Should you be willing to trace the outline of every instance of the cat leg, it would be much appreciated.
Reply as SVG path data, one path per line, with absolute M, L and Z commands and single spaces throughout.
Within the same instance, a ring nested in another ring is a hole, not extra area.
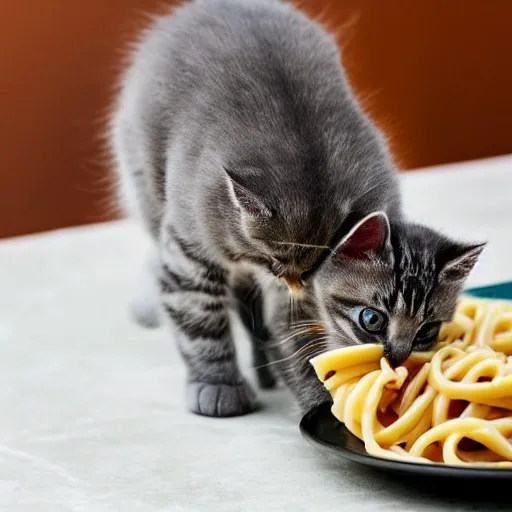
M 330 395 L 315 374 L 313 367 L 309 364 L 309 359 L 324 350 L 317 350 L 319 340 L 323 339 L 323 334 L 305 334 L 299 337 L 293 336 L 294 330 L 282 329 L 276 340 L 290 340 L 286 343 L 276 344 L 276 349 L 268 350 L 268 357 L 280 377 L 293 394 L 302 412 L 306 413 L 314 407 L 323 403 L 331 401 Z
M 261 389 L 272 389 L 276 387 L 276 380 L 269 365 L 269 361 L 265 349 L 265 345 L 270 341 L 270 334 L 264 323 L 263 314 L 263 298 L 261 289 L 255 281 L 248 276 L 244 279 L 240 279 L 236 284 L 234 288 L 234 292 L 237 304 L 237 310 L 244 325 L 249 332 L 250 339 L 252 347 L 252 363 L 256 373 L 258 384 Z
M 177 235 L 172 229 L 167 228 L 163 237 L 161 258 L 160 293 L 163 312 L 174 327 L 179 349 L 188 369 L 187 396 L 187 407 L 194 413 L 209 416 L 222 417 L 242 415 L 254 411 L 257 407 L 256 395 L 239 371 L 230 325 L 229 312 L 231 297 L 227 271 L 210 260 L 199 245 L 191 243 Z
M 306 292 L 304 299 L 298 301 L 292 308 L 288 290 L 283 287 L 275 286 L 267 286 L 264 292 L 264 311 L 263 317 L 274 341 L 267 346 L 266 354 L 272 365 L 273 369 L 286 386 L 293 394 L 302 412 L 307 412 L 317 405 L 331 400 L 330 395 L 317 377 L 309 361 L 310 358 L 328 349 L 325 339 L 325 333 L 319 326 L 316 299 L 313 294 Z
M 261 340 L 253 336 L 251 337 L 252 347 L 252 358 L 253 366 L 255 370 L 258 383 L 260 389 L 272 389 L 276 388 L 276 380 L 270 368 L 270 362 L 263 346 L 261 346 Z

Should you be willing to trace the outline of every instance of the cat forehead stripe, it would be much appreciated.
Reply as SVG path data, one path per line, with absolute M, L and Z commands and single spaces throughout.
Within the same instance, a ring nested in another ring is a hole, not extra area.
M 394 287 L 387 295 L 376 293 L 376 298 L 390 311 L 398 309 L 410 316 L 417 316 L 420 312 L 424 315 L 428 305 L 428 300 L 437 281 L 437 274 L 434 260 L 426 251 L 416 250 L 401 243 L 395 238 L 392 244 L 394 260 Z

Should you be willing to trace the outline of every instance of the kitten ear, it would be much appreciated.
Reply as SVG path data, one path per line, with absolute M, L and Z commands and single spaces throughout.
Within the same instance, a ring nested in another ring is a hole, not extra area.
M 359 221 L 349 232 L 340 243 L 335 250 L 337 258 L 341 259 L 346 258 L 360 260 L 368 260 L 381 255 L 386 247 L 389 247 L 390 229 L 388 217 L 384 212 L 374 212 Z
M 487 243 L 479 243 L 481 244 L 465 245 L 455 245 L 450 249 L 449 254 L 445 255 L 445 259 L 447 259 L 439 275 L 439 280 L 452 281 L 461 281 L 465 279 L 472 270 Z
M 240 209 L 251 217 L 256 218 L 269 218 L 273 215 L 271 211 L 256 194 L 252 193 L 245 185 L 241 184 L 238 178 L 229 170 L 225 169 L 228 179 L 228 184 L 231 195 L 235 203 Z

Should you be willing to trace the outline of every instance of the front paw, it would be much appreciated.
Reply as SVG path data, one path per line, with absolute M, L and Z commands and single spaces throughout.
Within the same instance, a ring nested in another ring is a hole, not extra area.
M 255 392 L 252 389 L 245 381 L 237 385 L 223 384 L 213 384 L 209 383 L 192 381 L 187 384 L 187 405 L 189 410 L 194 413 L 201 415 L 213 417 L 226 417 L 243 415 L 254 411 L 258 408 L 258 404 Z

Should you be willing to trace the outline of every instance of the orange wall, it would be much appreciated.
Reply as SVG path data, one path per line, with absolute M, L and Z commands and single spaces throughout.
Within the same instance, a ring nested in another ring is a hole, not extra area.
M 512 39 L 511 34 L 512 2 L 497 0 L 335 0 L 328 2 L 323 16 L 335 26 L 347 26 L 340 40 L 344 47 L 344 61 L 356 90 L 365 101 L 368 110 L 389 136 L 397 158 L 404 168 L 415 168 L 449 162 L 474 159 L 512 152 Z M 318 2 L 311 0 L 305 3 L 316 7 L 312 11 L 318 12 Z
M 162 10 L 162 0 L 106 0 L 31 2 L 4 0 L 0 5 L 0 186 L 0 237 L 111 219 L 109 174 L 100 133 L 112 94 L 123 46 L 146 21 L 142 13 Z M 302 2 L 306 9 L 328 21 L 334 27 L 345 26 L 341 40 L 345 48 L 344 60 L 355 88 L 371 114 L 390 136 L 392 146 L 402 167 L 410 168 L 512 152 L 512 39 L 509 34 L 512 2 L 497 0 L 329 0 L 311 0 Z
M 144 8 L 155 11 L 161 0 L 63 0 L 33 1 L 3 0 L 0 5 L 0 114 L 0 237 L 110 219 L 113 214 L 109 193 L 111 188 L 101 133 L 114 85 L 124 42 L 131 39 L 139 26 L 146 22 L 139 9 Z

